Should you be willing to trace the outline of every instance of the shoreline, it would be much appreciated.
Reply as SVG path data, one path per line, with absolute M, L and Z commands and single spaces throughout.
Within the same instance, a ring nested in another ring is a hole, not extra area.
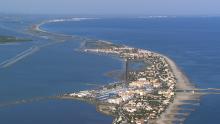
M 171 103 L 169 104 L 167 109 L 161 114 L 160 118 L 159 118 L 155 121 L 160 124 L 164 124 L 171 123 L 179 118 L 175 118 L 175 114 L 172 113 L 176 113 L 180 110 L 182 110 L 178 107 L 184 104 L 183 101 L 190 100 L 192 100 L 198 96 L 193 96 L 192 93 L 184 93 L 180 92 L 182 93 L 176 93 L 173 103 Z M 177 80 L 176 87 L 178 89 L 183 89 L 181 90 L 189 89 L 191 90 L 195 88 L 190 82 L 188 78 L 184 74 L 172 59 L 171 59 L 166 56 L 159 53 L 154 52 L 150 51 L 163 57 L 167 62 L 171 69 Z M 34 26 L 36 27 L 32 27 L 32 31 L 38 31 L 34 33 L 36 33 L 50 35 L 55 38 L 60 36 L 63 37 L 73 37 L 71 38 L 75 37 L 71 35 L 59 34 L 51 32 L 48 32 L 41 29 L 40 27 L 46 23 L 50 23 L 51 21 L 50 19 L 49 21 L 45 21 L 36 25 Z M 101 112 L 102 113 L 104 114 L 105 113 Z M 99 110 L 98 112 L 100 112 Z M 171 115 L 173 116 L 170 116 Z
M 45 33 L 47 35 L 62 36 L 65 37 L 75 37 L 77 36 L 63 34 L 61 33 L 49 32 L 45 30 L 42 29 L 41 26 L 46 24 L 48 23 L 52 23 L 67 22 L 72 22 L 70 21 L 77 22 L 87 20 L 91 20 L 98 19 L 100 18 L 79 18 L 75 17 L 77 18 L 73 18 L 59 19 L 53 19 L 41 21 L 42 22 L 32 25 L 32 28 L 31 26 L 30 31 L 32 31 L 32 33 L 41 33 L 39 34 L 43 33 L 43 34 Z
M 186 116 L 189 115 L 190 111 L 189 113 L 178 113 L 178 111 L 183 110 L 179 106 L 186 104 L 188 105 L 190 104 L 185 101 L 195 100 L 199 100 L 198 99 L 200 95 L 194 94 L 190 92 L 175 92 L 175 94 L 173 102 L 170 103 L 166 109 L 158 118 L 154 120 L 150 120 L 149 123 L 149 124 L 153 123 L 152 124 L 158 123 L 159 124 L 171 124 L 175 121 L 182 122 L 186 119 L 184 118 L 175 117 L 178 115 L 182 115 Z M 148 51 L 151 52 L 154 54 L 158 54 L 156 55 L 160 56 L 165 59 L 166 63 L 168 64 L 171 71 L 174 75 L 176 79 L 176 88 L 179 90 L 193 90 L 195 87 L 191 83 L 187 77 L 181 70 L 173 60 L 166 56 L 162 54 L 156 52 Z
M 173 103 L 170 103 L 170 104 L 167 109 L 166 109 L 164 113 L 162 113 L 160 117 L 157 121 L 158 124 L 172 124 L 174 120 L 175 121 L 180 121 L 182 122 L 186 119 L 181 119 L 175 118 L 175 114 L 177 114 L 179 110 L 181 110 L 180 106 L 185 104 L 184 103 L 183 101 L 192 100 L 193 100 L 199 96 L 200 95 L 192 95 L 192 93 L 186 93 L 180 92 L 175 94 L 177 95 L 174 98 L 174 99 Z M 184 90 L 189 89 L 191 90 L 195 88 L 186 76 L 173 60 L 168 57 L 164 55 L 160 54 L 162 56 L 166 59 L 167 63 L 169 63 L 171 70 L 172 68 L 173 73 L 177 79 L 176 88 Z

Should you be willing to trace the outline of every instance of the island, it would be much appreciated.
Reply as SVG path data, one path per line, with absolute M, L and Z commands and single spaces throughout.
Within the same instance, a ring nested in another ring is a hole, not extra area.
M 103 86 L 96 88 L 98 89 L 67 93 L 59 97 L 62 99 L 74 99 L 88 102 L 96 105 L 98 111 L 103 113 L 114 117 L 113 124 L 131 124 L 166 123 L 172 123 L 175 118 L 175 114 L 171 114 L 170 112 L 178 112 L 178 106 L 185 103 L 181 101 L 191 100 L 195 99 L 191 92 L 176 92 L 182 90 L 186 90 L 191 91 L 195 87 L 191 85 L 189 81 L 172 60 L 167 57 L 163 55 L 158 53 L 136 48 L 129 47 L 124 45 L 117 45 L 110 42 L 100 40 L 98 41 L 86 41 L 81 49 L 83 52 L 87 52 L 99 54 L 110 55 L 119 58 L 125 62 L 125 67 L 124 80 L 113 83 Z M 134 64 L 138 64 L 139 66 L 133 68 L 128 66 Z M 170 119 L 166 117 L 170 115 Z
M 20 38 L 13 36 L 0 36 L 0 43 L 9 43 L 22 42 L 31 41 L 31 39 L 25 38 Z

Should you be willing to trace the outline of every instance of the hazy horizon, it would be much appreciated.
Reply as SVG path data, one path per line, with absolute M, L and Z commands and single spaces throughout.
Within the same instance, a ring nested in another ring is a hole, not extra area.
M 139 15 L 137 16 L 146 15 L 150 15 L 154 16 L 163 15 L 220 15 L 220 0 L 193 0 L 195 1 L 189 0 L 181 1 L 171 0 L 167 1 L 161 0 L 148 1 L 140 0 L 136 1 L 118 0 L 113 0 L 109 1 L 103 0 L 89 0 L 91 1 L 85 0 L 55 0 L 57 1 L 51 0 L 21 0 L 17 1 L 11 0 L 1 1 L 0 8 L 0 13 L 13 14 L 53 14 L 57 15 L 64 14 L 68 15 L 72 14 L 79 15 Z

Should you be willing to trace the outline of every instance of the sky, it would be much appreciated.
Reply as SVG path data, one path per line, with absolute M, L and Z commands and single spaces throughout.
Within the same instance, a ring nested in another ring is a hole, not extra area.
M 35 14 L 76 14 L 107 15 L 220 15 L 220 0 L 0 0 L 0 12 L 5 13 L 14 13 Z

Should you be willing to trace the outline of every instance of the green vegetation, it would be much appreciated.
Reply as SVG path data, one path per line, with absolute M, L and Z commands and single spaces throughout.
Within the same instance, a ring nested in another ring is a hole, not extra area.
M 0 43 L 7 43 L 18 42 L 22 42 L 31 41 L 31 39 L 23 38 L 19 38 L 12 36 L 0 36 Z

